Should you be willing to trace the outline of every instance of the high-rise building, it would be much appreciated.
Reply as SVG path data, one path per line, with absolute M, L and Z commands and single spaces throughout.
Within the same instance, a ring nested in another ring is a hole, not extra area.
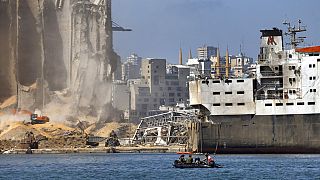
M 122 68 L 122 79 L 126 81 L 126 80 L 131 79 L 139 79 L 141 76 L 140 72 L 141 64 L 141 60 L 143 59 L 136 54 L 134 53 L 127 57 L 127 61 L 123 63 Z
M 153 110 L 159 110 L 159 106 L 174 106 L 180 102 L 186 102 L 189 98 L 189 92 L 187 82 L 187 78 L 190 73 L 190 67 L 182 65 L 170 65 L 170 66 L 166 64 L 166 59 L 142 59 L 141 74 L 141 79 L 139 80 L 129 82 L 131 95 L 131 120 L 137 120 L 148 115 L 148 111 Z
M 212 56 L 215 57 L 217 56 L 217 48 L 212 46 L 208 46 L 204 45 L 205 46 L 200 47 L 197 49 L 198 55 L 198 59 L 207 60 L 209 60 Z

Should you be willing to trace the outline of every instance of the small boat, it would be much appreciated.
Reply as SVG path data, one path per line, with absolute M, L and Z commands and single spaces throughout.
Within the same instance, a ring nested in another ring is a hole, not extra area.
M 178 168 L 221 168 L 224 166 L 217 164 L 216 164 L 212 166 L 213 165 L 209 165 L 204 163 L 199 162 L 201 163 L 182 163 L 178 160 L 175 160 L 173 164 L 173 167 Z

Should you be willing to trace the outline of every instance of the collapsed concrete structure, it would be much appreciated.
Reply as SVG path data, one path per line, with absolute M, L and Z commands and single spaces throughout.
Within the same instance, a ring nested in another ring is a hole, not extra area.
M 80 113 L 93 114 L 101 119 L 106 119 L 110 117 L 112 111 L 111 98 L 111 87 L 112 75 L 117 64 L 120 63 L 120 57 L 113 51 L 112 40 L 111 0 L 19 0 L 0 0 L 0 50 L 0 103 L 5 99 L 13 95 L 18 95 L 17 108 L 32 110 L 38 108 L 45 111 L 45 105 L 51 103 L 55 98 L 55 92 L 66 92 L 62 95 L 70 97 L 68 101 L 62 103 L 72 103 L 74 116 Z M 30 89 L 30 86 L 36 83 L 35 90 Z

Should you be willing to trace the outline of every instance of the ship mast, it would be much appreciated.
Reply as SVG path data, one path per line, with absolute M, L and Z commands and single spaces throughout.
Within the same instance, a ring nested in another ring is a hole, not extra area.
M 291 48 L 294 49 L 301 43 L 305 41 L 303 40 L 307 37 L 298 37 L 296 36 L 297 34 L 298 33 L 306 31 L 306 26 L 301 26 L 302 21 L 300 20 L 298 20 L 298 27 L 293 26 L 292 27 L 290 22 L 286 21 L 283 22 L 284 25 L 287 25 L 288 29 L 288 32 L 285 33 L 285 35 L 289 35 L 290 37 L 290 41 L 289 45 L 291 45 Z

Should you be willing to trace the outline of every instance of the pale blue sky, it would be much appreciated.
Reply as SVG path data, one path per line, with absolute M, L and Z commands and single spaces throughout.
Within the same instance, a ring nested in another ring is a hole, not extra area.
M 114 32 L 114 48 L 119 55 L 124 59 L 132 52 L 136 52 L 139 56 L 146 57 L 165 58 L 172 63 L 177 63 L 180 44 L 183 49 L 184 62 L 190 48 L 194 56 L 196 55 L 196 48 L 205 45 L 219 46 L 223 55 L 228 45 L 231 54 L 239 54 L 240 44 L 244 44 L 244 52 L 248 55 L 256 59 L 259 50 L 260 36 L 259 29 L 268 29 L 274 27 L 278 27 L 284 30 L 283 20 L 287 19 L 295 23 L 300 18 L 307 27 L 308 31 L 302 35 L 308 37 L 305 44 L 312 45 L 320 45 L 320 0 L 112 0 L 113 20 L 123 26 L 134 30 L 131 32 Z

